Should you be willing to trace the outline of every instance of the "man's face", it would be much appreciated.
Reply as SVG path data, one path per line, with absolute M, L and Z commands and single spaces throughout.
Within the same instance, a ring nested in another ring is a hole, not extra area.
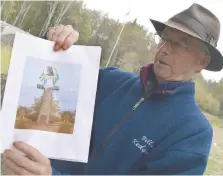
M 190 79 L 194 74 L 202 69 L 207 65 L 209 58 L 205 53 L 201 51 L 200 46 L 200 41 L 192 37 L 187 34 L 175 29 L 166 27 L 163 33 L 163 38 L 167 38 L 166 42 L 161 40 L 158 49 L 156 53 L 154 67 L 154 71 L 158 80 L 163 81 L 185 81 Z

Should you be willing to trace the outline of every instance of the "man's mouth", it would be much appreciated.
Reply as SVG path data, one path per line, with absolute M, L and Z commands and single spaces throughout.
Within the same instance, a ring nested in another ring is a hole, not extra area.
M 161 64 L 166 65 L 168 66 L 169 65 L 164 62 L 160 60 L 156 61 Z

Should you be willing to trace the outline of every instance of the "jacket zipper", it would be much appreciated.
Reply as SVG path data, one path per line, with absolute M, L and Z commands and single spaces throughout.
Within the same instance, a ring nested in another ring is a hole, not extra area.
M 97 151 L 92 158 L 92 160 L 95 160 L 98 156 L 99 158 L 99 156 L 103 150 L 105 146 L 108 142 L 109 140 L 118 129 L 120 128 L 121 124 L 124 124 L 122 123 L 129 118 L 127 117 L 131 117 L 130 116 L 139 106 L 145 99 L 143 96 L 132 108 L 132 109 L 123 116 L 119 122 L 119 123 L 114 126 L 114 127 L 107 136 L 103 143 L 102 143 Z M 88 164 L 85 171 L 88 170 L 88 166 L 89 168 Z
M 123 122 L 128 119 L 128 118 L 136 109 L 145 99 L 142 97 L 132 108 L 130 111 L 125 114 L 126 115 L 122 117 L 118 124 L 117 123 L 107 136 L 103 143 L 101 145 L 96 153 L 96 156 L 100 156 L 99 155 L 102 151 L 105 146 L 109 140 L 113 135 L 120 127 Z
M 147 85 L 145 90 L 144 88 L 144 96 L 142 96 L 138 102 L 133 106 L 131 110 L 126 113 L 121 119 L 118 124 L 117 123 L 107 136 L 103 143 L 101 144 L 94 157 L 98 157 L 99 155 L 102 151 L 109 140 L 113 135 L 120 127 L 123 122 L 128 119 L 128 118 L 136 109 L 142 102 L 150 96 L 149 92 L 148 94 Z M 140 71 L 140 76 L 142 72 L 142 68 Z M 141 81 L 141 85 L 143 85 L 142 79 Z
M 92 157 L 92 158 L 91 162 L 97 158 L 101 153 L 105 146 L 108 142 L 109 140 L 113 135 L 120 127 L 123 122 L 129 118 L 132 114 L 142 103 L 143 102 L 151 96 L 155 89 L 155 86 L 152 86 L 153 89 L 149 88 L 151 87 L 147 85 L 144 87 L 142 88 L 144 88 L 143 93 L 144 91 L 143 95 L 137 103 L 133 106 L 131 110 L 126 113 L 121 119 L 118 124 L 117 123 L 107 136 L 103 143 L 101 144 L 99 148 Z M 87 166 L 85 168 L 85 174 L 89 167 L 89 164 L 87 164 Z M 140 70 L 140 74 L 141 76 L 142 69 Z M 141 79 L 141 83 L 143 87 L 143 83 Z

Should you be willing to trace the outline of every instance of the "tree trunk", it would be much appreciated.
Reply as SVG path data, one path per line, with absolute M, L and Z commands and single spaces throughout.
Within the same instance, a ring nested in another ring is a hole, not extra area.
M 49 6 L 48 12 L 48 16 L 47 20 L 46 20 L 44 25 L 41 30 L 39 34 L 39 36 L 41 36 L 43 32 L 44 31 L 49 27 L 51 20 L 56 9 L 58 4 L 58 1 L 54 1 L 52 4 L 50 1 Z
M 10 10 L 8 10 L 7 14 L 4 20 L 6 23 L 8 18 L 8 17 L 10 13 Z M 9 9 L 11 9 L 12 1 L 8 1 L 10 2 Z
M 2 11 L 6 1 L 5 0 L 1 2 L 3 2 L 1 5 L 1 14 L 2 16 Z
M 23 1 L 23 2 L 19 11 L 18 16 L 17 14 L 16 18 L 12 24 L 14 27 L 16 25 L 19 19 L 23 13 L 26 9 L 26 1 Z
M 55 26 L 59 25 L 59 23 L 64 15 L 68 10 L 70 7 L 72 3 L 72 1 L 70 1 L 67 5 L 65 9 L 63 4 L 63 6 L 60 12 L 60 14 L 59 14 L 57 19 L 54 25 Z
M 23 26 L 21 26 L 23 22 L 25 17 L 29 10 L 31 6 L 31 3 L 26 10 L 19 25 L 17 25 L 21 28 Z

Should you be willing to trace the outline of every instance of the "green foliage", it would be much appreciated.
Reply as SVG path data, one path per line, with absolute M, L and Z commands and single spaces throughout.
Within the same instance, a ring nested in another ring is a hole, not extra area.
M 208 91 L 212 92 L 213 96 L 215 97 L 220 104 L 220 108 L 219 115 L 223 117 L 223 79 L 219 82 L 218 83 L 209 81 L 207 84 L 207 87 Z
M 79 40 L 77 44 L 88 45 L 98 45 L 102 46 L 101 67 L 104 67 L 107 63 L 110 56 L 112 57 L 108 66 L 114 66 L 119 67 L 125 70 L 138 73 L 141 66 L 153 60 L 157 46 L 154 41 L 154 34 L 150 32 L 142 26 L 137 23 L 137 19 L 130 21 L 125 24 L 110 18 L 105 14 L 99 11 L 91 10 L 87 9 L 82 1 L 7 1 L 3 1 L 2 20 L 12 24 L 36 36 L 39 36 L 49 28 L 59 24 L 71 25 L 80 32 Z M 211 82 L 205 82 L 200 74 L 196 81 L 196 100 L 201 109 L 211 114 L 223 116 L 223 80 L 219 83 Z M 11 51 L 11 47 L 2 47 L 2 51 L 1 55 L 2 61 L 2 73 L 7 73 Z M 122 28 L 123 30 L 115 49 L 114 46 L 117 39 Z M 112 55 L 111 54 L 114 48 L 114 51 Z
M 139 62 L 138 64 L 139 58 L 139 57 L 137 53 L 135 52 L 126 52 L 124 55 L 122 60 L 120 60 L 120 62 L 118 64 L 121 69 L 132 72 L 138 72 L 140 67 Z
M 59 24 L 71 25 L 80 32 L 79 40 L 76 44 L 89 45 L 98 45 L 102 46 L 101 67 L 105 66 L 112 51 L 118 36 L 124 24 L 109 18 L 107 14 L 103 14 L 97 11 L 93 11 L 85 8 L 85 4 L 81 1 L 17 1 L 5 1 L 2 13 L 2 20 L 14 25 L 36 36 L 40 36 L 49 28 Z M 119 66 L 119 63 L 124 63 L 127 55 L 128 56 L 128 52 L 134 52 L 137 57 L 136 59 L 138 64 L 142 65 L 152 60 L 154 51 L 152 45 L 153 41 L 152 36 L 153 35 L 137 23 L 137 18 L 135 20 L 126 24 L 122 34 L 111 58 L 110 66 Z M 148 46 L 150 47 L 150 51 L 148 50 Z
M 35 112 L 39 112 L 40 111 L 41 103 L 41 97 L 39 98 L 34 98 L 34 102 L 31 107 Z
M 223 159 L 222 161 L 223 153 L 223 142 L 222 138 L 223 128 L 223 119 L 221 119 L 215 116 L 205 113 L 205 115 L 210 122 L 212 126 L 213 130 L 213 139 L 210 154 L 208 161 L 207 167 L 205 172 L 204 175 L 222 175 L 223 171 L 222 165 Z
M 198 75 L 198 76 L 195 81 L 196 83 L 196 90 L 195 97 L 197 102 L 201 109 L 213 115 L 223 117 L 223 80 L 219 82 L 205 81 L 201 75 Z
M 72 111 L 64 111 L 61 113 L 62 119 L 63 121 L 68 122 L 74 122 L 75 118 L 75 115 L 76 113 Z
M 214 115 L 218 115 L 220 111 L 220 105 L 219 101 L 215 98 L 213 97 L 212 93 L 211 93 L 205 89 L 204 84 L 201 83 L 203 82 L 196 81 L 196 88 L 195 86 L 196 90 L 195 97 L 197 102 L 201 109 L 202 109 L 207 112 L 209 112 L 209 113 Z
M 8 72 L 10 61 L 12 48 L 9 46 L 2 46 L 1 44 L 1 75 L 2 73 L 6 74 Z

